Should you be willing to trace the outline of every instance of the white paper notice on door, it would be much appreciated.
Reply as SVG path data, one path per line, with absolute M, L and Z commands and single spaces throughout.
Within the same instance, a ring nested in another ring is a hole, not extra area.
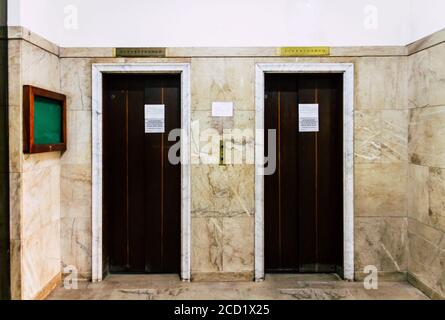
M 319 132 L 319 104 L 299 104 L 299 132 Z
M 165 105 L 161 104 L 145 104 L 145 133 L 165 133 Z

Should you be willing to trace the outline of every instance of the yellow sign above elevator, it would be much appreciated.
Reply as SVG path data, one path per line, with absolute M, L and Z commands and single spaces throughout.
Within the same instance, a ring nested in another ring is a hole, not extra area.
M 279 49 L 279 52 L 280 56 L 284 56 L 297 57 L 301 56 L 305 57 L 316 56 L 329 56 L 330 54 L 330 47 L 283 47 Z

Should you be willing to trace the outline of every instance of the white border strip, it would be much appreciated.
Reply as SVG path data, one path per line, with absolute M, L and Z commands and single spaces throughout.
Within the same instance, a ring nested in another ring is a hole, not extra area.
M 255 125 L 256 129 L 255 150 L 255 238 L 255 281 L 263 281 L 265 277 L 264 262 L 264 178 L 263 174 L 264 152 L 264 107 L 265 73 L 342 73 L 344 80 L 343 139 L 343 149 L 344 154 L 343 161 L 344 196 L 344 248 L 343 252 L 344 258 L 344 279 L 354 281 L 354 189 L 353 172 L 354 168 L 353 159 L 353 151 L 354 119 L 353 115 L 354 105 L 354 65 L 349 63 L 260 63 L 256 65 L 256 91 L 255 95 L 256 101 L 256 110 Z
M 181 123 L 182 127 L 181 146 L 181 263 L 181 279 L 184 281 L 190 281 L 190 239 L 191 233 L 190 228 L 191 224 L 190 215 L 191 210 L 190 183 L 190 74 L 190 64 L 186 63 L 170 64 L 155 63 L 143 64 L 133 64 L 92 64 L 92 71 L 92 190 L 92 281 L 95 282 L 101 281 L 103 277 L 102 262 L 102 181 L 103 174 L 102 169 L 102 153 L 103 147 L 102 124 L 102 75 L 105 73 L 176 73 L 181 74 Z

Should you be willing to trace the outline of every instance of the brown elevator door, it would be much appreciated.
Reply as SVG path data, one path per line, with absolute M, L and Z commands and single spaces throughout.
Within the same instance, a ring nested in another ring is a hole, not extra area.
M 181 127 L 180 75 L 111 75 L 104 75 L 103 108 L 104 158 L 103 162 L 104 182 L 104 244 L 104 257 L 110 272 L 139 273 L 180 273 L 180 200 L 181 196 L 180 185 L 180 164 L 170 164 L 168 156 L 170 146 L 177 142 L 168 140 L 169 131 Z M 164 105 L 165 125 L 164 133 L 145 133 L 145 105 Z
M 343 245 L 342 236 L 343 232 L 342 207 L 343 196 L 342 159 L 342 91 L 342 76 L 338 74 L 267 74 L 266 78 L 265 99 L 265 141 L 267 141 L 267 132 L 271 129 L 276 130 L 276 170 L 273 175 L 265 176 L 265 268 L 267 272 L 336 272 L 342 275 Z M 319 132 L 299 132 L 299 104 L 318 104 Z M 266 144 L 264 155 L 268 155 L 269 148 Z

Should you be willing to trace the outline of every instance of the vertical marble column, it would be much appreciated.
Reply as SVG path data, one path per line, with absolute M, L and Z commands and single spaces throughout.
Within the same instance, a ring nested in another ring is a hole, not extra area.
M 8 101 L 7 97 L 8 87 L 8 50 L 7 27 L 7 12 L 7 0 L 0 0 L 0 12 L 3 12 L 0 16 L 0 300 L 9 299 L 10 295 L 10 282 L 9 247 L 10 243 L 9 230 L 9 159 L 8 136 L 9 127 L 8 124 Z

